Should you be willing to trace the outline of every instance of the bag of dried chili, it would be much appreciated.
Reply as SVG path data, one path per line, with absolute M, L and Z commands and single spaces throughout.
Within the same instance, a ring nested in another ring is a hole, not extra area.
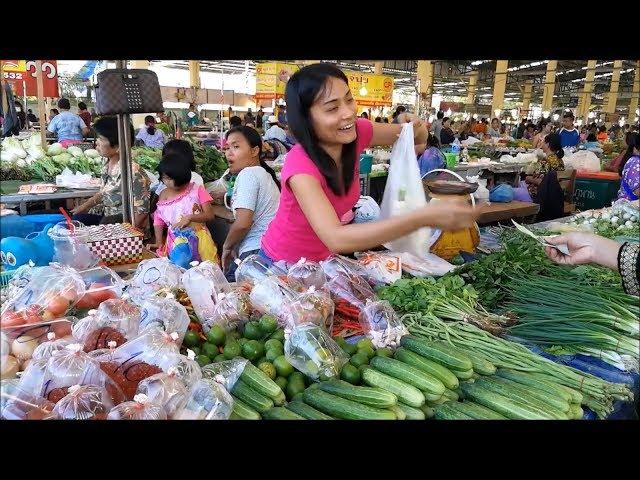
M 167 415 L 163 406 L 152 401 L 144 394 L 135 394 L 133 401 L 124 402 L 114 407 L 107 415 L 107 420 L 167 420 Z

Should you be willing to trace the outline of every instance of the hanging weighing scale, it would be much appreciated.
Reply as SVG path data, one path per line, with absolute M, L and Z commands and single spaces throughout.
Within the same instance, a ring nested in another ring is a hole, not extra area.
M 475 208 L 475 200 L 472 194 L 477 190 L 478 184 L 465 182 L 462 177 L 452 171 L 444 169 L 436 169 L 429 172 L 422 177 L 425 193 L 429 202 L 460 201 L 460 200 L 470 202 Z M 478 226 L 476 222 L 472 227 L 456 231 L 443 232 L 439 229 L 433 229 L 430 241 L 430 251 L 446 260 L 451 260 L 461 252 L 475 253 L 480 243 L 480 231 Z

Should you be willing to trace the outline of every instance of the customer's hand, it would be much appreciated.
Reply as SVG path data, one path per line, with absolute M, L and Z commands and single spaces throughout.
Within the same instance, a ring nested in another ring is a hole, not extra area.
M 456 231 L 471 227 L 473 226 L 476 220 L 482 211 L 483 206 L 474 208 L 462 201 L 451 201 L 441 201 L 433 202 L 424 208 L 426 220 L 424 224 L 447 231 Z
M 579 232 L 571 232 L 557 236 L 544 238 L 548 243 L 555 245 L 566 244 L 568 248 L 570 255 L 565 255 L 556 249 L 551 247 L 546 247 L 545 252 L 550 259 L 559 264 L 575 265 L 593 263 L 616 270 L 618 253 L 621 246 L 618 242 L 594 234 Z
M 191 222 L 191 215 L 183 215 L 176 223 L 172 225 L 174 229 L 182 229 L 187 227 Z
M 221 259 L 223 270 L 224 271 L 226 272 L 229 268 L 231 264 L 235 259 L 235 252 L 231 249 L 223 248 Z

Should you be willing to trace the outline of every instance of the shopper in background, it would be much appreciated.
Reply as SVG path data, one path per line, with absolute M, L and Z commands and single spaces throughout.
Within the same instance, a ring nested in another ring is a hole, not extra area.
M 198 125 L 200 122 L 199 116 L 196 107 L 192 102 L 189 106 L 188 110 L 185 115 L 185 120 L 188 128 Z
M 406 107 L 402 105 L 398 105 L 394 113 L 392 115 L 392 123 L 399 123 L 398 120 L 398 116 L 401 114 L 406 112 Z
M 286 132 L 279 126 L 279 122 L 277 117 L 273 116 L 268 116 L 268 123 L 269 127 L 266 131 L 264 137 L 265 140 L 269 140 L 274 139 L 278 140 L 284 143 L 286 142 Z
M 635 137 L 639 134 L 630 130 L 625 137 L 625 151 L 613 159 L 605 165 L 604 170 L 619 173 L 621 176 L 624 164 L 633 154 Z
M 500 137 L 501 125 L 502 127 L 500 120 L 497 118 L 493 118 L 491 122 L 491 126 L 488 130 L 487 133 L 492 137 Z
M 278 123 L 282 126 L 286 125 L 288 123 L 287 118 L 286 105 L 279 105 L 277 119 Z
M 27 112 L 27 118 L 29 122 L 34 123 L 38 122 L 38 118 L 34 115 L 31 109 L 28 109 Z
M 621 185 L 618 194 L 618 199 L 625 198 L 632 201 L 638 200 L 640 193 L 640 135 L 636 134 L 628 141 L 633 142 L 628 146 L 633 148 L 631 156 L 620 163 Z
M 442 128 L 440 134 L 440 144 L 445 145 L 454 142 L 455 138 L 453 131 L 451 127 L 451 121 L 449 117 L 444 117 L 442 123 Z
M 442 120 L 444 117 L 444 112 L 442 111 L 438 111 L 436 116 L 436 120 L 432 123 L 430 130 L 431 131 L 439 142 L 442 128 L 443 121 Z
M 141 128 L 136 136 L 136 139 L 140 140 L 144 143 L 146 147 L 155 148 L 162 148 L 166 140 L 164 133 L 159 129 L 156 128 L 156 124 L 155 117 L 151 115 L 147 115 L 145 118 L 145 126 Z
M 526 126 L 525 133 L 524 131 L 523 139 L 527 140 L 532 141 L 535 135 L 535 126 L 533 123 L 529 122 Z
M 608 138 L 607 130 L 605 125 L 603 125 L 599 127 L 597 137 L 597 141 L 603 142 L 607 140 Z
M 17 101 L 14 101 L 15 106 L 15 110 L 19 121 L 19 129 L 21 130 L 25 128 L 26 128 L 27 118 L 26 112 L 25 112 L 21 102 Z
M 571 232 L 556 236 L 546 237 L 545 240 L 552 245 L 566 245 L 569 251 L 569 255 L 565 255 L 555 248 L 551 247 L 545 247 L 546 254 L 550 259 L 559 264 L 570 265 L 595 264 L 620 272 L 623 288 L 628 295 L 640 296 L 640 244 L 635 242 L 626 242 L 622 244 L 616 241 L 589 233 Z
M 529 193 L 534 202 L 540 204 L 540 210 L 538 217 L 541 221 L 559 218 L 563 215 L 564 205 L 564 194 L 557 178 L 557 171 L 563 171 L 565 167 L 562 159 L 564 155 L 564 151 L 562 148 L 560 135 L 556 133 L 550 133 L 545 139 L 542 149 L 547 156 L 530 167 L 533 169 L 525 178 Z
M 534 149 L 538 149 L 542 147 L 544 143 L 546 136 L 552 133 L 553 128 L 553 124 L 549 121 L 545 120 L 541 120 L 539 124 L 540 131 L 534 137 L 532 143 Z
M 457 136 L 459 141 L 467 140 L 471 135 L 472 137 L 471 127 L 469 122 L 462 122 L 462 123 L 458 132 Z
M 49 122 L 57 115 L 59 114 L 59 110 L 55 108 L 51 108 L 53 109 L 50 109 Z
M 513 134 L 514 139 L 519 139 L 523 138 L 525 130 L 526 130 L 526 119 L 522 118 L 520 123 L 515 130 L 514 135 Z
M 225 240 L 221 257 L 223 269 L 230 281 L 235 281 L 235 257 L 242 259 L 259 251 L 261 240 L 269 224 L 276 214 L 280 197 L 280 184 L 275 173 L 261 158 L 262 140 L 258 132 L 245 127 L 236 127 L 227 133 L 227 147 L 225 155 L 229 164 L 229 173 L 236 176 L 230 203 L 231 211 L 221 207 L 215 207 L 216 214 L 233 222 Z
M 260 107 L 256 115 L 256 118 L 255 125 L 258 130 L 263 129 L 264 122 L 263 121 L 264 113 L 262 109 L 262 107 Z
M 91 127 L 91 114 L 87 109 L 87 105 L 83 102 L 79 102 L 78 104 L 78 108 L 79 110 L 78 115 L 84 122 L 87 127 Z
M 52 118 L 47 129 L 50 133 L 57 135 L 57 140 L 65 147 L 82 141 L 83 137 L 88 135 L 90 131 L 86 124 L 77 114 L 70 112 L 70 104 L 69 100 L 65 98 L 61 98 L 57 104 L 61 112 Z
M 248 108 L 248 110 L 246 114 L 244 115 L 243 122 L 246 126 L 247 122 L 255 125 L 255 118 L 252 112 L 252 108 Z
M 369 119 L 368 113 L 365 111 L 361 113 L 360 117 L 365 119 Z
M 420 176 L 423 177 L 429 172 L 435 169 L 441 168 L 445 168 L 445 158 L 440 149 L 440 143 L 434 134 L 428 134 L 426 145 L 416 145 L 416 151 L 421 153 L 418 158 L 418 163 L 420 171 Z
M 94 127 L 97 134 L 96 149 L 106 160 L 103 166 L 100 191 L 79 206 L 72 210 L 73 218 L 87 225 L 118 223 L 123 221 L 122 214 L 121 170 L 117 118 L 113 116 L 105 116 L 97 120 Z M 132 162 L 134 223 L 136 227 L 144 231 L 147 229 L 150 204 L 150 180 L 138 163 Z M 90 214 L 86 212 L 99 205 L 104 205 L 104 216 Z M 133 126 L 129 124 L 131 138 L 134 134 Z M 76 115 L 77 120 L 83 121 Z M 62 113 L 54 118 L 59 118 Z
M 573 113 L 569 112 L 565 112 L 563 116 L 562 123 L 562 127 L 558 133 L 561 139 L 561 148 L 570 147 L 574 147 L 578 144 L 580 140 L 580 136 L 579 131 L 575 128 L 574 123 L 574 117 Z
M 282 190 L 277 213 L 262 239 L 260 255 L 266 260 L 296 262 L 303 257 L 311 261 L 321 261 L 336 253 L 363 251 L 404 236 L 424 226 L 432 225 L 445 230 L 458 230 L 472 225 L 478 213 L 469 206 L 453 202 L 441 202 L 437 205 L 430 205 L 385 220 L 358 224 L 345 224 L 360 197 L 359 166 L 360 155 L 366 148 L 394 144 L 401 132 L 403 123 L 412 122 L 415 139 L 427 134 L 424 124 L 413 115 L 401 114 L 397 116 L 398 125 L 379 124 L 357 117 L 356 104 L 349 87 L 347 76 L 333 64 L 317 63 L 304 67 L 292 75 L 286 86 L 285 96 L 289 111 L 289 123 L 298 143 L 288 154 L 281 176 Z
M 375 119 L 375 123 L 382 123 L 382 117 L 376 117 Z

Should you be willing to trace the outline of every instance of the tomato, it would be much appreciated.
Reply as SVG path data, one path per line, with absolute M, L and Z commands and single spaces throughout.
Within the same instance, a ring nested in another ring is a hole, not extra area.
M 61 321 L 52 323 L 52 329 L 58 339 L 64 338 L 72 333 L 71 326 L 70 322 L 64 321 Z
M 22 315 L 18 313 L 12 312 L 5 312 L 0 318 L 0 328 L 13 327 L 23 325 L 25 321 Z
M 30 324 L 40 323 L 41 322 L 45 319 L 44 314 L 47 313 L 52 318 L 47 318 L 50 319 L 55 319 L 55 316 L 49 312 L 45 310 L 42 316 L 28 311 L 23 312 L 23 316 L 25 323 Z
M 76 308 L 81 309 L 91 309 L 97 307 L 97 305 L 95 300 L 89 293 L 85 294 L 79 299 L 75 305 Z
M 66 300 L 70 303 L 71 303 L 75 302 L 78 298 L 78 294 L 75 288 L 71 287 L 68 287 L 70 288 L 64 290 L 60 293 L 60 297 L 64 298 Z
M 106 288 L 105 289 L 106 285 L 101 283 L 94 283 L 90 285 L 88 293 L 95 301 L 97 305 L 108 299 L 117 298 L 115 292 L 111 289 Z
M 69 301 L 61 296 L 53 296 L 48 302 L 46 308 L 49 311 L 55 316 L 60 317 L 64 315 L 69 308 Z

